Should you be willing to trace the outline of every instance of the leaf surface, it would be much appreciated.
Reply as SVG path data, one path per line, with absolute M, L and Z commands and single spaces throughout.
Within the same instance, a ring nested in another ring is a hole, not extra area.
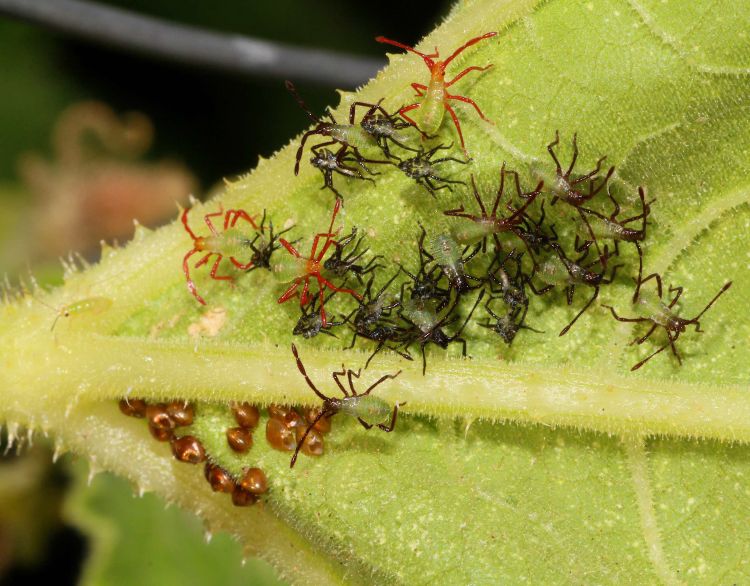
M 233 456 L 221 439 L 228 424 L 227 400 L 315 404 L 288 351 L 297 307 L 275 303 L 284 288 L 259 270 L 230 286 L 196 277 L 212 308 L 228 316 L 214 338 L 191 337 L 187 332 L 206 314 L 186 292 L 180 262 L 191 243 L 178 223 L 151 234 L 139 228 L 134 242 L 121 250 L 106 250 L 101 265 L 70 275 L 64 288 L 43 299 L 54 307 L 97 295 L 114 300 L 105 314 L 73 316 L 50 335 L 51 311 L 27 297 L 2 308 L 2 417 L 46 430 L 93 461 L 200 513 L 210 526 L 239 534 L 249 552 L 266 557 L 293 581 L 309 583 L 507 583 L 746 582 L 746 544 L 750 542 L 742 512 L 748 506 L 746 441 L 750 438 L 750 398 L 747 392 L 750 324 L 745 301 L 750 290 L 750 253 L 747 245 L 750 126 L 748 115 L 749 9 L 729 2 L 695 2 L 680 7 L 658 2 L 529 2 L 488 0 L 462 3 L 419 47 L 447 51 L 475 35 L 498 29 L 499 36 L 476 45 L 451 67 L 493 63 L 494 68 L 459 81 L 454 92 L 473 97 L 494 124 L 483 123 L 470 108 L 457 108 L 481 190 L 493 194 L 502 160 L 528 179 L 531 165 L 551 166 L 545 146 L 561 131 L 560 160 L 569 161 L 571 135 L 578 133 L 581 169 L 590 169 L 603 153 L 617 168 L 614 182 L 632 206 L 642 185 L 655 200 L 645 251 L 645 268 L 685 287 L 680 315 L 695 316 L 727 280 L 734 286 L 702 319 L 703 335 L 688 331 L 679 339 L 682 367 L 664 352 L 635 374 L 628 369 L 657 345 L 628 346 L 641 330 L 615 321 L 596 304 L 564 338 L 555 334 L 575 315 L 560 296 L 533 303 L 527 322 L 546 334 L 523 333 L 510 349 L 473 323 L 466 330 L 471 360 L 463 360 L 454 345 L 446 355 L 430 351 L 428 373 L 391 355 L 378 358 L 362 378 L 404 369 L 397 381 L 378 389 L 378 397 L 408 403 L 395 433 L 368 432 L 339 415 L 322 459 L 302 458 L 291 472 L 287 457 L 259 441 L 247 456 Z M 150 441 L 144 425 L 120 417 L 113 400 L 126 394 L 152 399 L 183 398 L 199 402 L 195 431 L 231 471 L 251 465 L 266 469 L 272 488 L 265 504 L 240 511 L 209 490 L 198 471 L 173 461 L 166 446 Z M 450 227 L 442 212 L 466 200 L 465 189 L 435 200 L 401 174 L 386 168 L 374 183 L 339 181 L 345 196 L 345 230 L 355 225 L 367 231 L 369 247 L 392 263 L 415 263 L 418 220 L 432 233 Z M 315 170 L 304 164 L 298 178 L 292 174 L 297 141 L 248 175 L 230 182 L 220 200 L 226 208 L 267 209 L 278 226 L 293 224 L 300 239 L 326 228 L 333 199 Z M 355 97 L 372 103 L 385 96 L 388 109 L 413 102 L 410 82 L 427 82 L 427 69 L 415 55 L 400 55 Z M 323 387 L 342 361 L 356 369 L 373 348 L 344 352 L 348 340 L 316 340 L 298 345 L 311 377 Z M 630 316 L 634 254 L 624 249 L 630 267 L 614 286 L 603 289 L 600 300 Z M 190 212 L 193 224 L 218 205 L 213 201 Z M 344 119 L 355 96 L 344 94 L 335 115 Z M 446 122 L 440 135 L 456 139 Z M 586 297 L 577 292 L 575 309 Z

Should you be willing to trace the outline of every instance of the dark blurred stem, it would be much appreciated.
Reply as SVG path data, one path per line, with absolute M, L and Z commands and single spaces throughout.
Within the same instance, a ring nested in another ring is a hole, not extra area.
M 216 33 L 195 27 L 175 23 L 81 0 L 0 0 L 0 13 L 64 33 L 102 44 L 180 62 L 242 74 L 293 80 L 346 88 L 352 88 L 367 81 L 384 65 L 385 61 L 317 49 L 297 47 L 238 35 Z

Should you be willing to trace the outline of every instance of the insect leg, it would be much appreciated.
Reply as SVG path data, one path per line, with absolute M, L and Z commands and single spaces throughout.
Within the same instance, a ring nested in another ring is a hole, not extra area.
M 401 373 L 400 369 L 397 373 L 393 374 L 388 374 L 383 376 L 376 381 L 366 390 L 362 393 L 360 393 L 360 396 L 364 396 L 370 394 L 371 391 L 376 387 L 386 380 L 390 379 L 394 379 Z
M 638 253 L 639 259 L 639 265 L 637 283 L 632 302 L 634 303 L 637 301 L 640 291 L 640 287 L 642 283 L 643 257 L 642 249 L 637 241 L 634 243 L 636 247 Z
M 211 278 L 217 280 L 227 280 L 232 281 L 234 277 L 226 275 L 224 276 L 219 276 L 216 274 L 224 255 L 218 254 L 210 272 Z
M 413 126 L 419 130 L 417 122 L 412 118 L 406 115 L 406 112 L 419 108 L 422 104 L 417 103 L 404 107 L 399 110 L 399 115 Z M 424 137 L 425 133 L 420 130 Z
M 301 258 L 301 256 L 299 252 L 292 246 L 293 245 L 283 238 L 279 238 L 279 243 L 291 254 L 297 258 Z
M 668 291 L 671 293 L 675 292 L 677 293 L 675 297 L 671 300 L 668 306 L 670 308 L 671 308 L 676 304 L 683 292 L 683 287 L 681 286 L 674 287 L 670 286 Z
M 317 273 L 315 276 L 319 283 L 319 285 L 324 286 L 336 292 L 346 293 L 350 294 L 360 301 L 362 299 L 362 295 L 355 291 L 351 289 L 338 287 Z
M 402 406 L 407 403 L 396 403 L 394 407 L 391 420 L 389 425 L 387 427 L 383 424 L 377 424 L 377 427 L 386 432 L 391 432 L 394 430 L 397 418 L 398 410 Z
M 204 216 L 204 220 L 212 234 L 217 235 L 218 233 L 211 220 L 212 217 L 219 217 L 223 215 L 223 207 L 220 206 L 219 212 L 209 213 Z
M 606 160 L 606 156 L 604 156 L 598 159 L 594 169 L 590 172 L 586 174 L 575 178 L 572 182 L 571 180 L 571 185 L 576 185 L 591 179 L 595 177 L 601 170 L 602 163 Z M 606 178 L 607 180 L 614 171 L 614 167 L 611 167 Z M 590 193 L 587 199 L 591 197 L 592 194 Z M 601 185 L 597 191 L 601 189 Z M 605 181 L 602 183 L 606 183 L 606 179 Z
M 411 85 L 414 90 L 415 90 L 418 97 L 422 97 L 426 94 L 423 93 L 429 88 L 423 84 L 416 83 L 412 83 Z
M 366 362 L 365 364 L 365 368 L 367 368 L 372 359 L 381 351 L 385 344 L 385 340 L 378 342 L 378 345 L 375 350 L 370 356 Z
M 635 322 L 652 321 L 647 318 L 628 318 L 622 317 L 617 314 L 615 310 L 612 306 L 602 304 L 602 307 L 609 308 L 613 316 L 617 321 L 626 322 Z
M 349 395 L 347 391 L 341 382 L 339 378 L 341 376 L 345 376 L 346 371 L 342 363 L 342 371 L 335 371 L 332 373 L 332 377 L 337 385 L 340 389 L 345 397 L 348 397 Z
M 285 302 L 292 298 L 296 293 L 302 278 L 297 278 L 294 282 L 279 298 L 276 302 L 280 304 Z
M 562 177 L 562 170 L 561 165 L 554 151 L 554 147 L 556 147 L 559 143 L 559 132 L 557 129 L 555 135 L 555 140 L 547 145 L 547 149 L 554 162 L 556 166 L 557 175 Z
M 569 177 L 572 172 L 577 160 L 579 153 L 577 142 L 577 133 L 574 133 L 572 142 L 573 148 L 573 153 L 572 157 L 571 162 L 565 174 L 566 177 Z
M 631 345 L 635 344 L 639 345 L 645 342 L 645 340 L 649 338 L 651 336 L 658 326 L 658 324 L 653 324 L 650 329 L 646 332 L 647 333 L 640 338 L 638 338 L 634 339 L 629 345 Z
M 449 87 L 469 73 L 473 71 L 485 71 L 493 67 L 493 63 L 483 67 L 477 66 L 471 66 L 467 68 L 462 71 L 450 81 L 445 83 L 443 87 Z
M 663 289 L 662 284 L 661 276 L 656 273 L 652 273 L 646 277 L 639 283 L 639 287 L 644 284 L 652 278 L 656 280 L 657 284 L 657 291 L 659 298 L 662 298 Z
M 194 268 L 198 268 L 208 263 L 209 258 L 215 254 L 216 253 L 210 252 L 207 254 L 194 265 Z
M 259 226 L 258 226 L 253 218 L 244 210 L 240 209 L 236 210 L 228 210 L 225 221 L 225 230 L 229 227 L 234 227 L 239 220 L 242 219 L 248 222 L 252 226 L 254 230 L 259 230 Z
M 460 124 L 454 110 L 447 101 L 443 103 L 446 110 L 447 110 L 452 119 L 458 133 L 461 145 L 463 151 L 465 156 L 470 157 L 470 156 L 465 146 L 463 135 L 461 129 Z
M 574 324 L 580 317 L 588 308 L 594 301 L 598 297 L 599 291 L 599 287 L 595 285 L 594 289 L 594 293 L 590 300 L 587 303 L 568 325 L 560 332 L 559 336 L 565 335 Z
M 191 278 L 189 272 L 189 258 L 199 250 L 193 249 L 184 256 L 183 262 L 183 271 L 186 277 L 187 283 L 188 288 L 190 292 L 202 305 L 206 305 L 206 301 L 198 294 L 197 289 L 194 282 Z
M 446 100 L 455 100 L 463 102 L 468 104 L 472 106 L 483 120 L 489 123 L 494 124 L 494 122 L 486 117 L 481 110 L 474 100 L 465 96 L 446 94 Z
M 241 263 L 234 258 L 235 257 L 230 256 L 230 262 L 236 267 L 240 270 L 246 270 L 250 269 L 253 265 L 254 264 L 252 260 L 245 264 Z
M 671 348 L 672 352 L 677 359 L 679 364 L 681 365 L 682 361 L 680 356 L 675 346 L 675 342 L 679 336 L 679 332 L 673 335 L 668 330 L 667 335 L 669 344 Z

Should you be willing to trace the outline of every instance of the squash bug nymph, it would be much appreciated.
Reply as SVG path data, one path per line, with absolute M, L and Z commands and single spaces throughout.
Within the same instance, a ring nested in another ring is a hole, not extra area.
M 418 127 L 424 134 L 431 135 L 437 132 L 441 125 L 446 111 L 450 115 L 459 137 L 464 154 L 468 156 L 460 124 L 456 114 L 450 103 L 451 100 L 463 102 L 472 106 L 480 117 L 487 122 L 492 123 L 485 116 L 479 107 L 471 98 L 449 93 L 447 89 L 466 75 L 473 71 L 485 71 L 491 68 L 492 64 L 484 66 L 470 66 L 461 71 L 450 81 L 445 81 L 445 70 L 451 62 L 469 47 L 483 40 L 496 36 L 498 32 L 489 32 L 471 39 L 459 47 L 446 59 L 439 60 L 439 52 L 436 47 L 435 53 L 427 54 L 418 51 L 412 47 L 382 36 L 376 37 L 376 41 L 394 46 L 415 54 L 421 57 L 430 71 L 430 78 L 429 85 L 415 83 L 411 84 L 418 97 L 423 97 L 424 101 L 405 106 L 399 110 L 399 116 Z M 416 109 L 420 110 L 420 124 L 405 114 Z
M 405 403 L 397 403 L 392 407 L 386 400 L 370 395 L 371 391 L 388 379 L 395 379 L 401 372 L 384 375 L 372 384 L 362 393 L 357 393 L 354 387 L 354 378 L 359 378 L 361 369 L 356 372 L 350 369 L 343 369 L 332 373 L 332 377 L 344 396 L 340 398 L 326 396 L 318 389 L 309 377 L 299 356 L 296 346 L 292 344 L 291 348 L 300 372 L 309 386 L 317 396 L 323 400 L 322 408 L 299 439 L 289 467 L 293 468 L 300 450 L 309 434 L 320 420 L 324 418 L 329 418 L 340 412 L 355 417 L 365 429 L 371 429 L 375 425 L 380 429 L 386 432 L 391 432 L 395 427 L 398 411 Z M 386 425 L 382 423 L 372 424 L 365 420 L 382 419 L 391 413 L 390 423 Z M 349 389 L 348 391 L 339 377 L 346 377 Z

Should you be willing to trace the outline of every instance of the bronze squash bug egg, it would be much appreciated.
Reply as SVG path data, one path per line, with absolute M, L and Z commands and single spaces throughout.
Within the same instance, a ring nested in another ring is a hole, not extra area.
M 171 440 L 174 434 L 173 429 L 166 429 L 153 427 L 150 423 L 148 427 L 151 434 L 157 441 L 167 442 Z
M 239 403 L 231 403 L 231 410 L 238 425 L 247 429 L 253 429 L 258 425 L 260 417 L 260 413 L 257 407 L 246 402 Z
M 266 438 L 272 448 L 281 451 L 293 451 L 295 448 L 295 434 L 293 430 L 288 428 L 281 420 L 270 417 L 266 425 Z
M 184 426 L 188 426 L 193 423 L 194 415 L 193 407 L 186 402 L 182 401 L 176 401 L 169 403 L 166 407 L 166 411 L 176 427 Z
M 172 430 L 175 426 L 174 422 L 170 417 L 167 411 L 165 404 L 161 403 L 148 405 L 146 411 L 146 417 L 148 420 L 149 426 L 155 429 L 168 430 Z
M 251 430 L 241 427 L 234 427 L 226 430 L 227 441 L 231 449 L 235 451 L 235 452 L 244 453 L 250 450 L 253 444 L 253 438 Z
M 119 401 L 119 409 L 123 414 L 131 417 L 142 418 L 146 416 L 146 411 L 147 405 L 145 401 L 141 399 L 123 399 Z
M 249 468 L 245 470 L 243 475 L 239 482 L 239 487 L 248 492 L 256 495 L 260 495 L 268 491 L 268 486 L 267 477 L 261 468 Z
M 321 432 L 315 429 L 314 425 L 312 425 L 307 429 L 300 427 L 296 429 L 296 437 L 298 444 L 301 444 L 301 448 L 297 447 L 306 455 L 311 456 L 321 456 L 324 451 L 324 440 Z
M 214 492 L 232 493 L 235 487 L 235 483 L 230 474 L 222 468 L 207 461 L 204 471 L 205 476 L 211 487 Z
M 204 461 L 206 457 L 204 448 L 199 440 L 193 436 L 188 435 L 177 438 L 171 439 L 171 446 L 174 455 L 179 461 L 194 464 Z
M 258 497 L 254 494 L 244 490 L 238 486 L 235 486 L 232 492 L 232 503 L 236 506 L 241 507 L 254 505 L 258 501 Z

